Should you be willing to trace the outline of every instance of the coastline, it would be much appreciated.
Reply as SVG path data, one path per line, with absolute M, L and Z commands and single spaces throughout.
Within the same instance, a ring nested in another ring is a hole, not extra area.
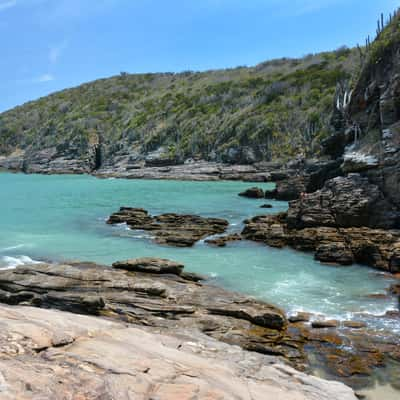
M 301 313 L 287 318 L 280 309 L 246 296 L 214 286 L 195 274 L 183 272 L 183 266 L 166 260 L 156 259 L 149 261 L 141 259 L 115 263 L 114 268 L 86 262 L 24 265 L 8 271 L 0 271 L 0 302 L 16 305 L 21 304 L 95 316 L 115 321 L 121 321 L 157 334 L 175 335 L 190 332 L 192 342 L 196 342 L 203 335 L 230 345 L 239 346 L 252 354 L 263 354 L 273 358 L 278 363 L 288 363 L 301 371 L 306 371 L 330 380 L 338 380 L 358 390 L 365 389 L 374 384 L 376 368 L 382 368 L 384 350 L 389 357 L 395 356 L 399 343 L 392 342 L 391 348 L 369 329 L 354 324 L 354 328 L 327 324 L 317 328 L 312 320 Z M 392 383 L 398 366 L 387 372 L 387 381 Z M 343 346 L 350 339 L 355 347 L 346 351 Z M 316 316 L 317 320 L 322 321 L 321 316 Z

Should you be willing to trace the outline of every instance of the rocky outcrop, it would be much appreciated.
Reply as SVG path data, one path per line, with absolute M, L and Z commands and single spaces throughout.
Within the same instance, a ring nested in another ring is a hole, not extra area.
M 0 301 L 12 305 L 23 304 L 46 308 L 54 308 L 65 311 L 96 315 L 162 329 L 194 329 L 218 340 L 265 354 L 273 354 L 298 366 L 304 365 L 304 355 L 301 341 L 293 341 L 287 329 L 287 321 L 283 312 L 275 307 L 238 294 L 229 292 L 214 286 L 198 283 L 199 279 L 196 275 L 183 272 L 183 267 L 180 263 L 159 259 L 138 259 L 114 263 L 114 268 L 88 263 L 81 263 L 69 265 L 56 265 L 38 264 L 0 272 Z
M 330 382 L 306 375 L 278 362 L 271 356 L 251 353 L 219 342 L 192 330 L 172 330 L 167 334 L 160 334 L 151 329 L 114 322 L 108 320 L 37 308 L 0 306 L 0 345 L 2 356 L 0 362 L 0 397 L 5 400 L 26 399 L 43 399 L 62 400 L 67 398 L 92 399 L 98 398 L 123 400 L 136 399 L 140 400 L 151 399 L 167 400 L 172 399 L 226 399 L 261 400 L 270 395 L 283 400 L 356 400 L 352 390 L 337 382 Z
M 356 262 L 394 273 L 400 272 L 399 266 L 400 242 L 400 230 L 387 230 L 362 227 L 339 228 L 335 227 L 319 226 L 304 228 L 296 228 L 289 224 L 289 217 L 284 214 L 276 215 L 259 216 L 245 222 L 245 227 L 241 235 L 246 239 L 261 242 L 273 247 L 279 247 L 290 246 L 298 250 L 314 252 L 317 260 L 324 262 L 348 265 Z
M 165 259 L 153 258 L 140 258 L 124 261 L 120 261 L 113 264 L 113 267 L 117 269 L 122 269 L 127 271 L 138 272 L 150 273 L 157 274 L 171 274 L 180 276 L 182 274 L 184 266 L 183 264 Z
M 153 234 L 157 243 L 162 244 L 179 247 L 191 247 L 199 240 L 208 236 L 224 232 L 229 224 L 227 220 L 216 218 L 206 218 L 194 215 L 164 214 L 156 216 L 149 215 L 147 211 L 141 208 L 121 207 L 119 211 L 111 215 L 106 223 L 111 224 L 115 224 L 126 223 L 131 229 L 149 231 Z
M 229 243 L 239 241 L 243 240 L 242 239 L 241 235 L 237 233 L 226 235 L 225 235 L 212 238 L 213 239 L 208 239 L 205 241 L 207 244 L 219 247 L 224 247 Z
M 396 209 L 400 211 L 400 104 L 398 100 L 400 92 L 400 38 L 399 21 L 400 15 L 397 13 L 368 49 L 365 55 L 365 62 L 358 80 L 352 90 L 347 92 L 348 100 L 347 105 L 335 109 L 332 121 L 333 133 L 323 144 L 326 153 L 333 158 L 344 157 L 343 169 L 346 173 L 353 172 L 358 172 L 368 179 L 370 183 L 376 185 L 385 197 Z M 338 98 L 338 104 L 342 104 L 342 99 Z
M 340 228 L 357 227 L 383 228 L 385 229 L 396 228 L 400 226 L 399 219 L 400 214 L 385 197 L 377 186 L 369 183 L 368 179 L 357 174 L 351 174 L 346 177 L 338 177 L 326 182 L 325 186 L 320 190 L 305 196 L 300 200 L 290 204 L 287 220 L 289 228 L 296 229 L 300 229 L 308 227 L 319 227 L 319 226 Z
M 301 193 L 306 191 L 306 177 L 303 175 L 299 176 L 293 176 L 281 181 L 278 181 L 275 189 L 265 192 L 265 198 L 270 199 L 274 199 L 282 201 L 289 201 L 294 200 L 299 198 Z
M 247 376 L 246 368 L 251 365 L 255 368 L 248 379 L 255 379 L 261 368 L 277 364 L 291 373 L 283 378 L 282 388 L 291 383 L 291 378 L 312 379 L 288 367 L 288 363 L 302 370 L 307 362 L 312 369 L 321 367 L 315 360 L 323 359 L 322 367 L 331 378 L 339 377 L 350 384 L 368 383 L 375 367 L 384 365 L 386 357 L 400 360 L 398 340 L 384 333 L 385 340 L 358 324 L 355 328 L 329 324 L 320 316 L 318 330 L 306 325 L 311 315 L 293 317 L 288 322 L 282 311 L 271 305 L 194 280 L 192 274 L 182 271 L 181 264 L 164 259 L 135 259 L 115 263 L 114 268 L 88 263 L 73 263 L 69 265 L 38 264 L 0 272 L 0 303 L 57 309 L 61 311 L 0 307 L 0 347 L 3 355 L 1 372 L 10 392 L 5 392 L 5 385 L 0 385 L 0 396 L 9 393 L 11 399 L 15 394 L 12 390 L 26 390 L 37 394 L 44 390 L 43 378 L 56 382 L 55 392 L 47 392 L 52 399 L 59 394 L 65 396 L 69 389 L 79 394 L 85 377 L 85 390 L 98 390 L 97 379 L 104 383 L 110 377 L 128 379 L 132 376 L 152 385 L 152 390 L 158 387 L 158 373 L 165 372 L 164 361 L 173 369 L 174 377 L 171 381 L 171 389 L 174 396 L 181 385 L 175 386 L 175 355 L 181 354 L 180 371 L 190 357 L 186 350 L 205 358 L 206 368 L 196 375 L 196 384 L 212 370 L 214 386 L 220 359 L 227 368 L 237 367 Z M 342 347 L 348 336 L 354 345 L 351 349 Z M 344 397 L 343 386 L 334 384 L 339 395 Z M 68 314 L 68 312 L 96 315 L 96 318 Z M 162 363 L 153 351 L 159 352 L 160 347 L 166 351 L 161 354 Z M 126 393 L 123 379 L 118 387 L 122 394 Z M 261 381 L 270 382 L 271 377 L 263 373 Z M 189 375 L 192 379 L 196 368 L 192 365 Z M 135 385 L 133 390 L 143 390 L 142 385 Z M 314 399 L 324 399 L 320 392 Z M 169 381 L 163 373 L 163 383 Z M 17 384 L 27 381 L 29 386 Z M 307 394 L 315 390 L 307 387 Z M 326 370 L 324 363 L 330 364 Z M 139 373 L 135 368 L 143 368 Z M 327 389 L 330 396 L 335 396 Z
M 256 187 L 252 187 L 240 193 L 239 192 L 239 196 L 244 197 L 257 199 L 264 198 L 264 191 L 260 188 Z

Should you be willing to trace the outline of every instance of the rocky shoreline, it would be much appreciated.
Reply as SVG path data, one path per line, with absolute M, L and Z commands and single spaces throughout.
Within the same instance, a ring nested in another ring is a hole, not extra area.
M 262 400 L 267 393 L 282 400 L 356 400 L 354 393 L 343 384 L 327 381 L 301 373 L 277 361 L 274 357 L 242 351 L 239 347 L 226 345 L 205 335 L 188 330 L 171 331 L 166 334 L 141 326 L 112 321 L 102 318 L 77 315 L 65 312 L 27 307 L 12 307 L 0 305 L 0 324 L 2 328 L 0 338 L 1 357 L 0 362 L 0 397 L 5 400 L 36 398 L 58 400 L 71 399 L 109 399 L 128 400 L 133 398 L 142 400 L 203 399 L 216 400 L 225 399 Z
M 243 357 L 271 362 L 309 372 L 322 369 L 326 378 L 340 380 L 357 389 L 373 384 L 376 369 L 389 365 L 392 360 L 400 361 L 399 338 L 388 332 L 384 334 L 375 332 L 369 327 L 357 321 L 326 321 L 323 316 L 314 316 L 303 313 L 287 318 L 284 312 L 276 307 L 212 285 L 196 274 L 185 272 L 182 263 L 161 259 L 146 258 L 115 262 L 112 268 L 91 263 L 45 264 L 28 265 L 11 270 L 0 271 L 0 303 L 16 306 L 29 306 L 95 316 L 100 321 L 106 320 L 127 324 L 127 328 L 143 329 L 152 334 L 171 336 L 193 341 L 193 346 L 203 348 L 201 343 L 213 341 L 213 348 L 224 348 L 230 352 L 228 345 Z M 60 343 L 42 347 L 39 354 L 44 354 L 53 347 L 68 346 L 76 341 L 61 338 Z M 395 371 L 389 370 L 386 381 L 396 384 Z M 349 341 L 353 344 L 350 349 L 346 345 Z M 66 324 L 66 330 L 73 329 Z

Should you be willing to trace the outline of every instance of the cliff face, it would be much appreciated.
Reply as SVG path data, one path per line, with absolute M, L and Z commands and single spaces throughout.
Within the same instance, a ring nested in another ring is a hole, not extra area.
M 0 166 L 33 172 L 85 172 L 118 166 L 128 170 L 144 166 L 157 167 L 178 164 L 191 158 L 220 162 L 249 164 L 259 161 L 281 158 L 286 159 L 318 153 L 320 140 L 328 134 L 329 120 L 336 82 L 342 79 L 349 79 L 360 65 L 357 51 L 343 48 L 336 51 L 307 56 L 302 59 L 282 59 L 264 63 L 252 68 L 244 67 L 198 73 L 132 75 L 124 73 L 118 76 L 89 83 L 76 88 L 63 91 L 0 114 Z
M 360 173 L 368 178 L 371 183 L 378 185 L 386 198 L 398 208 L 400 207 L 400 44 L 400 16 L 396 15 L 393 19 L 378 36 L 368 49 L 365 63 L 352 93 L 351 100 L 345 109 L 340 110 L 336 109 L 332 120 L 335 132 L 324 144 L 326 153 L 334 157 L 344 157 L 343 171 L 347 173 L 354 172 Z

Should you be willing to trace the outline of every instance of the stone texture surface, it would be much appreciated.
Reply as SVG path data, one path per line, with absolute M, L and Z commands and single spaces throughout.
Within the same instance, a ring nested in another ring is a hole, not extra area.
M 264 198 L 264 191 L 260 188 L 256 187 L 252 187 L 240 193 L 239 192 L 239 196 L 244 197 L 253 198 L 257 199 Z
M 125 223 L 132 229 L 149 231 L 154 235 L 156 243 L 179 247 L 191 247 L 198 241 L 208 236 L 224 232 L 229 224 L 227 220 L 216 218 L 207 218 L 194 215 L 166 214 L 155 216 L 149 215 L 147 211 L 141 208 L 121 207 L 119 211 L 111 215 L 107 222 L 109 224 L 114 224 Z
M 181 329 L 195 329 L 219 340 L 263 353 L 276 355 L 300 367 L 306 362 L 301 342 L 293 341 L 287 330 L 287 321 L 283 312 L 276 307 L 211 285 L 199 283 L 195 276 L 181 270 L 180 264 L 159 260 L 157 264 L 153 258 L 149 266 L 148 258 L 121 262 L 114 264 L 118 269 L 87 263 L 68 265 L 56 265 L 38 264 L 0 272 L 0 301 L 11 305 L 27 304 L 45 308 L 52 308 L 80 313 L 107 316 L 111 318 L 167 329 L 179 327 Z
M 320 226 L 295 229 L 288 222 L 289 218 L 284 214 L 257 216 L 245 222 L 245 227 L 242 232 L 242 236 L 246 239 L 264 243 L 273 247 L 279 247 L 289 246 L 302 251 L 311 251 L 315 253 L 315 258 L 323 262 L 329 262 L 347 265 L 356 262 L 394 273 L 399 273 L 400 257 L 400 230 L 388 230 L 359 227 L 343 228 Z
M 148 260 L 138 259 L 115 263 L 118 269 L 89 263 L 71 263 L 67 265 L 38 264 L 0 272 L 0 302 L 12 305 L 23 305 L 96 316 L 97 321 L 107 320 L 107 334 L 113 329 L 111 325 L 123 323 L 124 328 L 135 327 L 150 333 L 167 335 L 191 342 L 198 352 L 203 351 L 206 342 L 212 344 L 205 354 L 208 358 L 208 370 L 214 364 L 213 357 L 219 354 L 223 360 L 236 363 L 238 359 L 231 359 L 231 354 L 241 354 L 249 359 L 262 359 L 271 362 L 294 366 L 297 370 L 308 371 L 315 368 L 322 369 L 330 379 L 340 379 L 349 384 L 357 386 L 360 381 L 365 385 L 369 383 L 374 370 L 378 366 L 384 366 L 387 360 L 400 360 L 399 340 L 388 332 L 375 332 L 361 326 L 339 326 L 330 328 L 310 329 L 307 320 L 325 321 L 324 317 L 301 313 L 287 320 L 283 312 L 274 306 L 198 281 L 193 275 L 179 269 L 157 269 L 161 265 L 181 265 L 164 260 L 151 260 L 151 268 L 144 267 L 143 272 L 133 272 L 131 267 L 149 265 Z M 41 342 L 35 345 L 36 353 L 48 360 L 47 351 L 53 352 L 75 344 L 77 340 L 71 330 L 74 326 L 68 317 L 62 317 L 63 327 L 58 330 L 56 318 L 50 325 L 57 333 L 48 338 L 48 325 L 41 316 Z M 103 369 L 115 375 L 121 370 L 126 371 L 125 366 L 119 363 L 119 354 L 115 349 L 103 350 L 103 342 L 94 342 L 91 353 L 97 361 L 79 364 L 97 371 L 104 355 L 116 353 L 118 357 L 113 359 L 116 364 Z M 80 375 L 75 374 L 75 363 L 64 374 L 72 376 L 69 387 L 81 386 Z M 118 345 L 126 351 L 130 341 L 124 337 Z M 30 333 L 32 329 L 28 323 L 23 323 L 20 332 Z M 19 354 L 19 344 L 11 345 L 8 339 L 9 348 Z M 142 341 L 127 333 L 138 346 L 142 346 Z M 1 310 L 0 306 L 0 332 L 6 331 L 1 322 Z M 83 331 L 85 343 L 93 333 L 87 334 Z M 84 320 L 84 329 L 89 329 L 88 320 Z M 154 360 L 154 366 L 146 367 L 156 370 L 158 363 Z M 343 347 L 350 339 L 352 347 Z M 184 345 L 178 344 L 175 349 L 181 350 Z M 17 373 L 30 380 L 30 375 Z M 25 343 L 26 334 L 19 343 Z M 397 314 L 387 317 L 398 318 Z M 30 321 L 33 314 L 29 312 Z
M 6 400 L 39 399 L 43 400 L 86 399 L 112 399 L 125 400 L 138 399 L 177 400 L 192 399 L 227 400 L 234 399 L 253 400 L 271 397 L 277 400 L 356 400 L 353 391 L 340 383 L 330 382 L 303 374 L 287 366 L 277 363 L 274 358 L 248 352 L 210 339 L 201 334 L 196 337 L 185 331 L 171 335 L 156 334 L 136 327 L 92 317 L 75 315 L 64 312 L 23 307 L 0 306 L 0 346 L 1 350 L 0 365 L 0 398 Z
M 322 189 L 313 193 L 308 194 L 296 202 L 291 203 L 289 208 L 287 221 L 290 228 L 299 229 L 309 227 L 316 227 L 320 226 L 341 228 L 356 227 L 385 228 L 384 229 L 396 228 L 399 224 L 398 220 L 399 214 L 396 210 L 385 198 L 383 194 L 376 185 L 369 183 L 368 179 L 360 176 L 359 174 L 351 174 L 346 177 L 338 177 L 331 180 L 327 181 Z

